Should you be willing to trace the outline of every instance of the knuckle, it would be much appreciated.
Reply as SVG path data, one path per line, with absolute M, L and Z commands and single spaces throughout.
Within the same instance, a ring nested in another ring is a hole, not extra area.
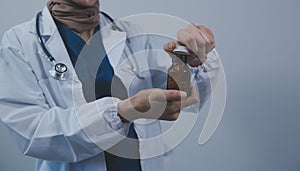
M 186 38 L 186 42 L 189 43 L 193 43 L 194 41 L 194 37 L 190 34 L 189 34 L 184 38 Z
M 178 38 L 180 42 L 180 39 L 182 41 L 189 42 L 193 40 L 193 37 L 190 32 L 185 29 L 180 29 L 177 33 L 177 40 Z
M 190 23 L 192 24 L 188 24 L 187 28 L 188 30 L 193 29 L 195 29 L 196 28 L 194 24 Z
M 205 26 L 204 25 L 200 25 L 199 24 L 198 29 L 203 30 L 205 30 Z
M 211 29 L 207 28 L 206 27 L 206 31 L 207 33 L 212 35 L 213 33 Z
M 211 39 L 214 39 L 214 35 L 212 31 L 213 30 L 211 30 L 207 28 L 206 31 L 208 35 Z

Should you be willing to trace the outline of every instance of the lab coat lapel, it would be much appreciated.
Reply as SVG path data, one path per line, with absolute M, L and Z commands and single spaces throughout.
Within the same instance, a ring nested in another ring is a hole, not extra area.
M 110 25 L 108 26 L 106 26 L 100 30 L 101 32 L 103 43 L 105 50 L 108 56 L 110 62 L 114 70 L 115 71 L 117 71 L 117 68 L 119 63 L 121 59 L 122 53 L 123 55 L 126 39 L 126 34 L 125 32 L 117 31 L 113 30 Z M 118 76 L 119 75 L 115 72 L 115 74 Z
M 67 80 L 61 83 L 61 88 L 63 89 L 71 86 L 73 89 L 78 87 L 78 91 L 74 91 L 72 92 L 78 92 L 76 99 L 84 97 L 82 89 L 82 84 L 79 79 L 76 73 L 64 43 L 59 33 L 56 25 L 48 9 L 45 7 L 42 13 L 42 17 L 40 17 L 40 28 L 41 36 L 44 41 L 47 48 L 51 55 L 55 58 L 57 63 L 64 63 L 68 68 L 68 72 L 69 76 Z M 126 36 L 126 32 L 117 31 L 113 30 L 109 24 L 103 27 L 100 31 L 102 38 L 103 43 L 106 53 L 108 54 L 109 60 L 114 70 L 115 71 L 123 53 L 125 44 Z M 46 57 L 41 48 L 40 47 L 39 53 Z M 66 97 L 70 97 L 69 93 Z M 117 72 L 114 74 L 118 76 Z M 74 93 L 73 94 L 72 94 L 74 99 Z
M 58 63 L 62 63 L 66 64 L 69 70 L 74 74 L 75 70 L 71 62 L 63 41 L 59 33 L 55 23 L 50 13 L 47 8 L 44 8 L 40 22 L 44 24 L 40 24 L 41 35 L 49 51 L 55 58 Z M 103 41 L 103 44 L 107 54 L 110 62 L 114 70 L 116 71 L 116 69 L 123 53 L 125 45 L 126 39 L 126 33 L 124 32 L 113 30 L 111 24 L 107 24 L 109 25 L 105 26 L 100 30 Z M 77 82 L 78 80 L 76 73 L 74 78 Z
M 63 63 L 67 66 L 68 70 L 68 76 L 67 80 L 63 81 L 59 81 L 55 80 L 52 84 L 57 84 L 61 91 L 56 92 L 63 92 L 63 97 L 65 102 L 72 103 L 72 101 L 78 104 L 85 103 L 84 95 L 82 89 L 82 85 L 76 73 L 66 48 L 62 39 L 59 33 L 55 23 L 50 13 L 46 7 L 42 12 L 42 17 L 40 17 L 40 28 L 41 36 L 44 41 L 47 48 L 51 55 L 55 58 L 57 63 Z M 38 53 L 43 57 L 47 57 L 43 51 L 41 47 Z M 50 70 L 52 66 L 50 64 L 46 64 Z M 48 78 L 51 78 L 50 74 Z
M 41 36 L 43 39 L 47 48 L 51 55 L 55 58 L 57 63 L 63 63 L 68 66 L 69 73 L 73 77 L 69 77 L 69 78 L 73 78 L 77 81 L 79 80 L 78 79 L 75 73 L 75 71 L 66 48 L 64 43 L 59 33 L 56 25 L 48 9 L 44 8 L 41 19 L 42 21 L 39 22 L 44 23 L 40 25 L 41 29 Z

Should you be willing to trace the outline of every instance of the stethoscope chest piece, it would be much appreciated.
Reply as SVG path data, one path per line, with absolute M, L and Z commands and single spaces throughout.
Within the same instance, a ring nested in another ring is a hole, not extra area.
M 67 66 L 65 64 L 61 63 L 56 63 L 58 64 L 55 64 L 51 70 L 49 70 L 50 75 L 55 79 L 60 80 L 66 80 L 67 76 Z

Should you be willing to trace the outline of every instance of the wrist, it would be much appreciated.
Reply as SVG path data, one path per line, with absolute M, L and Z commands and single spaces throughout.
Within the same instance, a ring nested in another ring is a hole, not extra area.
M 136 119 L 138 119 L 137 115 L 134 114 L 135 108 L 132 106 L 131 101 L 129 98 L 127 99 L 126 99 L 118 103 L 118 115 L 120 118 L 122 122 L 127 123 L 125 122 L 130 122 Z
M 201 66 L 204 62 L 205 64 L 206 58 L 205 59 L 201 59 L 195 55 L 196 56 L 192 56 L 192 57 L 188 59 L 188 64 L 192 67 L 196 67 Z

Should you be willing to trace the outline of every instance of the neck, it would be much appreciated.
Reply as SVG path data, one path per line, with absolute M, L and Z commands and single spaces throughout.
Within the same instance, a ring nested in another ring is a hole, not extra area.
M 74 32 L 81 37 L 87 44 L 92 37 L 94 32 L 94 29 L 91 29 L 91 30 L 80 32 Z
M 86 34 L 93 30 L 93 28 L 99 24 L 99 1 L 96 1 L 95 5 L 89 6 L 83 6 L 78 2 L 93 2 L 96 0 L 49 0 L 47 4 L 47 6 L 53 18 L 67 26 L 70 29 L 76 31 L 76 32 L 81 34 L 85 34 L 84 39 L 89 39 L 91 36 L 91 34 Z

